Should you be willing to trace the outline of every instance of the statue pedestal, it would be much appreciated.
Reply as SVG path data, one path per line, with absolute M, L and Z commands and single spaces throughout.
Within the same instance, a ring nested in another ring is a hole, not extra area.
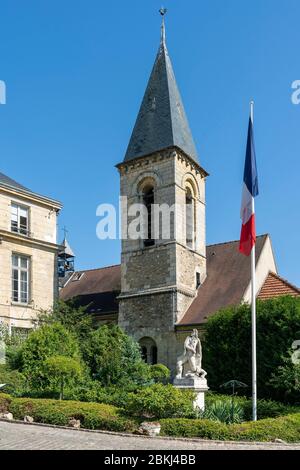
M 187 376 L 180 378 L 175 378 L 173 384 L 176 388 L 192 390 L 196 395 L 196 397 L 193 404 L 195 409 L 198 408 L 203 411 L 205 410 L 205 393 L 210 389 L 207 385 L 207 379 L 196 376 L 193 377 Z

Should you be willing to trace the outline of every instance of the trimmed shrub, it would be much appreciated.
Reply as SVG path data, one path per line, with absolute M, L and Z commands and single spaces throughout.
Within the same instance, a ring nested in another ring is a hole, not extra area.
M 4 393 L 0 393 L 0 413 L 5 413 L 9 411 L 10 403 L 11 403 L 11 399 L 10 395 Z
M 188 390 L 181 390 L 171 385 L 155 384 L 138 390 L 136 394 L 130 394 L 127 406 L 126 407 L 126 412 L 132 415 L 160 419 L 160 418 L 177 417 L 194 417 L 195 413 L 193 409 L 193 401 L 195 397 L 195 393 Z
M 229 439 L 228 427 L 226 424 L 213 421 L 206 419 L 160 419 L 161 429 L 161 435 L 167 436 L 192 438 L 196 437 L 206 439 L 226 440 Z
M 150 372 L 151 376 L 155 383 L 161 383 L 165 384 L 169 381 L 170 377 L 170 371 L 165 365 L 161 364 L 155 364 L 150 366 Z
M 278 438 L 288 442 L 300 442 L 300 413 L 297 414 L 289 415 L 272 419 L 271 418 L 257 421 L 258 422 L 249 422 L 238 425 L 229 426 L 231 434 L 230 439 L 236 440 L 259 441 L 272 441 Z
M 90 380 L 83 384 L 76 387 L 76 388 L 66 391 L 65 395 L 65 399 L 78 401 L 85 402 L 93 402 L 106 404 L 110 404 L 116 406 L 120 408 L 124 408 L 127 406 L 129 395 L 129 393 L 134 392 L 139 388 L 135 387 L 130 389 L 124 388 L 120 388 L 115 386 L 107 387 L 102 387 L 98 380 Z
M 79 419 L 83 428 L 92 429 L 97 429 L 113 431 L 133 431 L 137 428 L 134 420 L 122 416 L 121 411 L 114 406 L 94 403 L 84 403 L 73 401 L 63 401 L 39 399 L 13 398 L 9 406 L 9 410 L 13 415 L 15 419 L 23 419 L 25 415 L 29 415 L 33 417 L 36 422 L 66 426 L 71 418 Z
M 161 434 L 166 436 L 179 437 L 194 437 L 207 439 L 224 440 L 251 441 L 273 441 L 276 439 L 281 439 L 288 442 L 300 442 L 300 413 L 297 414 L 289 415 L 273 419 L 267 419 L 254 422 L 250 422 L 239 424 L 234 424 L 228 425 L 203 419 L 164 419 L 160 421 L 161 427 Z

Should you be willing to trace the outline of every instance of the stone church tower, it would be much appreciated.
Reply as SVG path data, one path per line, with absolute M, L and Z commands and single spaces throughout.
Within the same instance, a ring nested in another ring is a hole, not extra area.
M 165 27 L 163 21 L 159 48 L 123 163 L 117 164 L 121 181 L 121 195 L 127 203 L 122 210 L 122 230 L 121 293 L 119 297 L 119 325 L 140 343 L 144 355 L 149 363 L 163 363 L 174 370 L 177 354 L 182 351 L 176 337 L 176 326 L 197 294 L 197 290 L 206 278 L 205 201 L 205 179 L 207 174 L 199 163 L 196 150 L 175 78 L 165 39 Z M 129 239 L 127 230 L 134 214 L 133 208 L 135 203 L 143 203 L 148 211 L 146 234 L 138 239 Z M 155 227 L 154 204 L 172 208 L 170 215 L 170 233 L 167 237 L 162 232 L 162 222 L 168 222 L 168 215 L 161 216 Z M 153 237 L 154 230 L 158 236 Z

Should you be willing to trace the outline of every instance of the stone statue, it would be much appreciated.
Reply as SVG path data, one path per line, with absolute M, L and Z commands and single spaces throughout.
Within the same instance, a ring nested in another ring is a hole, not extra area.
M 178 358 L 176 367 L 177 371 L 176 379 L 180 379 L 184 377 L 199 377 L 205 379 L 207 373 L 202 368 L 202 350 L 201 343 L 199 338 L 197 329 L 194 329 L 190 336 L 187 337 L 184 343 L 184 351 L 182 355 Z M 187 363 L 188 369 L 183 375 L 184 367 Z

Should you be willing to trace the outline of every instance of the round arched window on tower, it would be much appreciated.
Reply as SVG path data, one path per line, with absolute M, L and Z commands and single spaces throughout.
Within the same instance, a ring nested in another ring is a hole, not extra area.
M 139 344 L 141 348 L 142 357 L 147 364 L 152 365 L 157 364 L 157 357 L 158 351 L 156 343 L 151 337 L 144 337 L 139 340 Z
M 147 237 L 144 240 L 144 247 L 153 246 L 155 243 L 154 239 L 152 235 L 153 229 L 153 215 L 154 193 L 154 187 L 151 185 L 147 185 L 147 186 L 143 188 L 143 202 L 146 208 L 147 212 L 146 229 L 146 233 Z
M 193 249 L 194 248 L 195 238 L 195 207 L 193 195 L 191 190 L 188 186 L 186 189 L 186 197 L 185 201 L 186 205 L 185 207 L 186 211 L 186 244 L 189 248 Z

